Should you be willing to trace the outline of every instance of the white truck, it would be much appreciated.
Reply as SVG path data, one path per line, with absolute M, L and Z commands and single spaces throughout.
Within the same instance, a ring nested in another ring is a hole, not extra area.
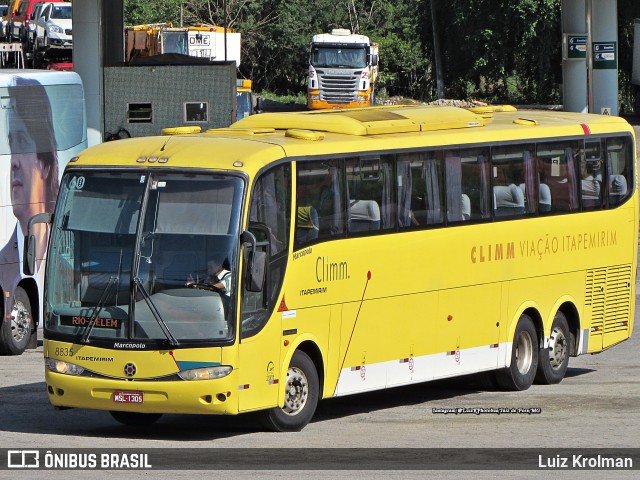
M 376 84 L 378 73 L 378 45 L 370 41 L 369 37 L 357 34 L 352 34 L 350 30 L 344 29 L 334 29 L 328 34 L 318 34 L 313 36 L 311 46 L 308 81 L 308 109 L 341 108 L 374 105 Z

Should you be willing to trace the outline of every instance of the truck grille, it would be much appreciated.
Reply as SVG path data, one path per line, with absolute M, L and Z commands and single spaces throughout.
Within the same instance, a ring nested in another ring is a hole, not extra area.
M 357 101 L 357 97 L 358 83 L 360 79 L 361 71 L 353 72 L 354 71 L 340 73 L 317 71 L 320 90 L 320 99 L 329 103 L 336 104 L 344 104 Z

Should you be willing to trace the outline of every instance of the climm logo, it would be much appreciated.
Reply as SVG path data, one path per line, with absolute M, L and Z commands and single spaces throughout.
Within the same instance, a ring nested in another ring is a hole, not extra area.
M 331 261 L 328 256 L 323 257 L 317 257 L 316 264 L 316 279 L 318 283 L 345 280 L 349 278 L 348 269 L 348 265 L 346 261 Z
M 501 243 L 473 246 L 471 250 L 471 259 L 472 263 L 481 263 L 506 260 L 515 258 L 515 242 L 510 242 L 506 243 Z

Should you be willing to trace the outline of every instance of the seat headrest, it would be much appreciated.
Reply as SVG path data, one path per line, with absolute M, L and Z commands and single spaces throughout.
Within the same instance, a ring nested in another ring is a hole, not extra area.
M 541 183 L 543 184 L 539 184 L 539 203 L 542 204 L 546 204 L 550 205 L 551 203 L 551 194 L 550 187 L 546 184 Z
M 622 175 L 611 175 L 610 180 L 610 189 L 612 194 L 619 195 L 625 195 L 627 192 L 627 183 L 626 178 Z
M 511 184 L 508 186 L 494 186 L 494 195 L 497 207 L 524 207 L 524 193 L 516 184 Z
M 373 200 L 352 200 L 350 206 L 351 220 L 374 221 L 380 221 L 380 209 L 378 203 Z

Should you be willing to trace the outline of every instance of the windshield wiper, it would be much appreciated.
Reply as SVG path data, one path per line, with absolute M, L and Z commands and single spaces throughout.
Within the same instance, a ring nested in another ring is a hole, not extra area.
M 139 277 L 135 277 L 134 281 L 137 286 L 142 294 L 144 299 L 152 314 L 155 319 L 172 346 L 178 346 L 179 344 L 178 340 L 174 336 L 166 324 L 157 308 L 154 303 L 149 294 L 144 287 Z
M 94 309 L 89 321 L 81 338 L 80 342 L 88 345 L 90 335 L 96 323 L 98 316 L 100 313 L 111 291 L 113 286 L 118 282 L 118 276 L 111 276 L 108 281 Z

